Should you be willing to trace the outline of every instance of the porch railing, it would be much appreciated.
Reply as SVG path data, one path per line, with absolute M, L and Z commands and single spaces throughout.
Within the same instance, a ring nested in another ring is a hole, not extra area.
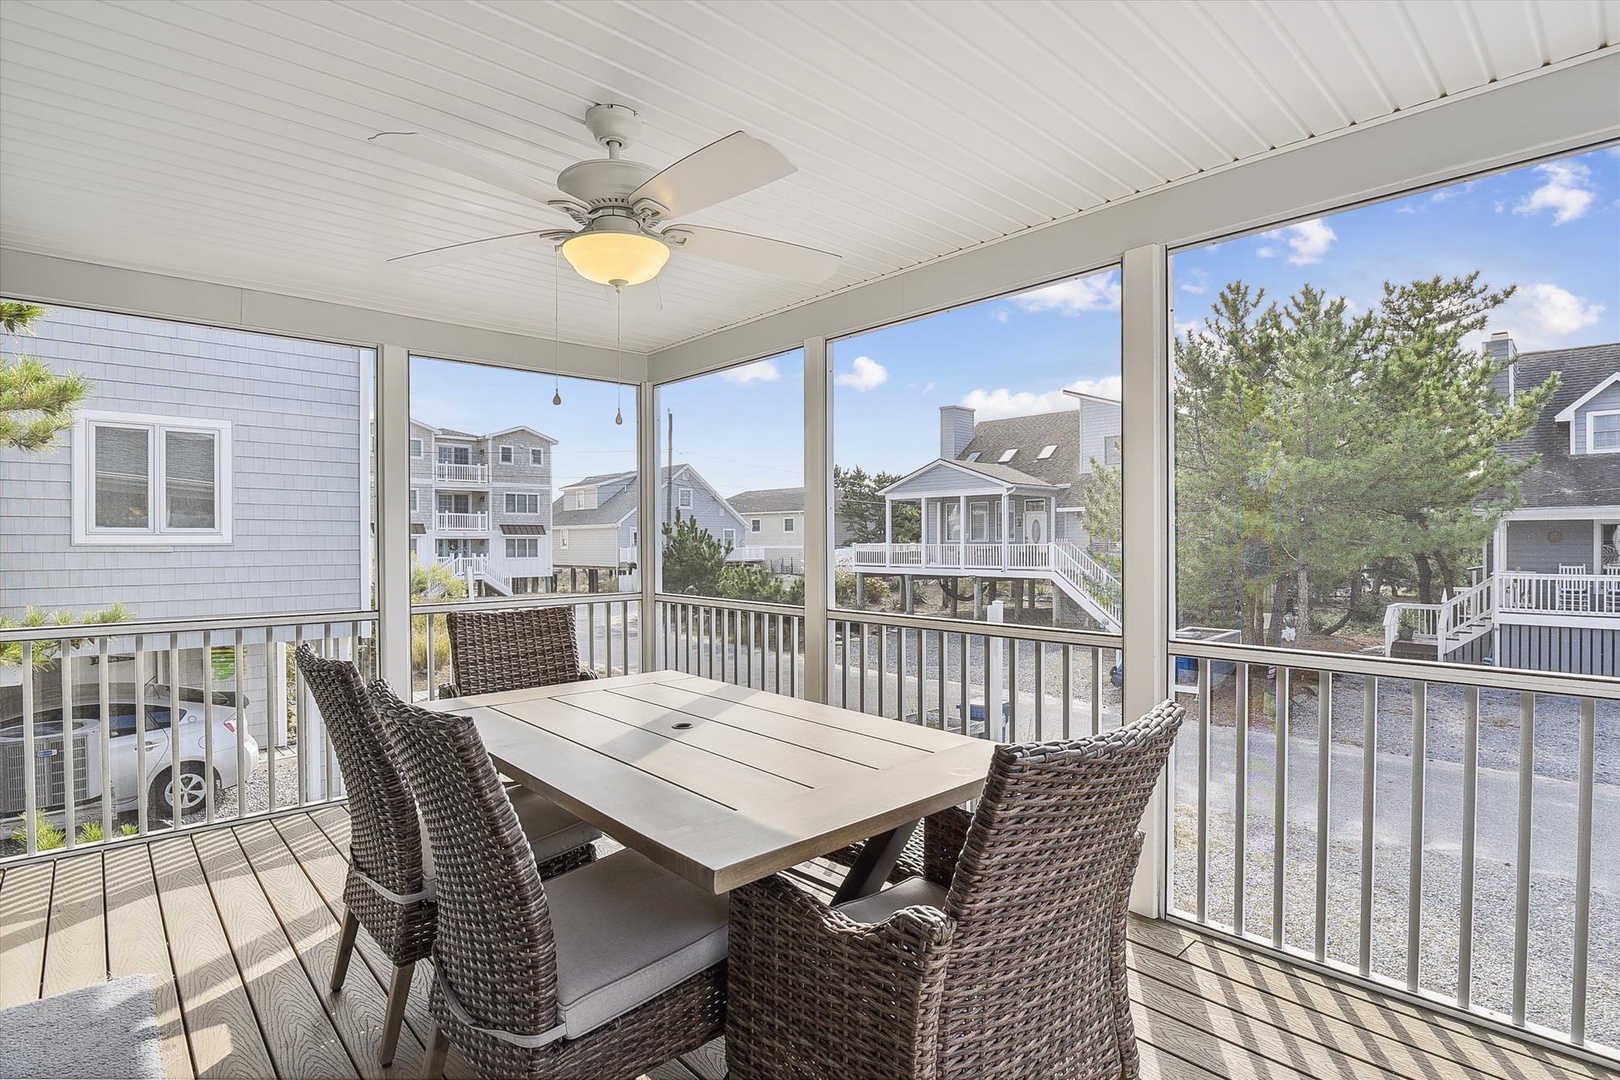
M 657 652 L 659 668 L 679 671 L 792 696 L 804 696 L 804 614 L 801 608 L 784 605 L 728 600 L 659 596 Z
M 342 783 L 322 721 L 292 659 L 293 648 L 306 643 L 324 656 L 353 660 L 368 675 L 375 670 L 375 612 L 348 611 L 251 619 L 188 620 L 0 630 L 0 700 L 7 704 L 0 712 L 0 862 L 37 854 L 290 809 L 343 797 Z
M 1518 572 L 1505 572 L 1498 575 L 1500 586 L 1499 612 L 1525 614 L 1620 614 L 1620 574 L 1545 574 Z
M 469 513 L 441 512 L 436 513 L 436 526 L 439 531 L 487 531 L 489 518 L 488 513 L 482 511 Z
M 567 607 L 573 609 L 577 649 L 582 666 L 602 677 L 639 672 L 640 594 L 596 594 L 587 596 L 565 595 L 496 597 L 452 602 L 420 604 L 412 606 L 412 694 L 418 699 L 438 699 L 453 683 L 448 631 L 443 617 L 451 612 L 494 609 Z
M 459 483 L 486 484 L 488 480 L 488 466 L 484 464 L 470 464 L 437 462 L 435 466 L 435 479 L 440 482 Z
M 1566 675 L 1433 665 L 1252 647 L 1176 643 L 1174 669 L 1194 692 L 1176 756 L 1171 901 L 1178 916 L 1376 983 L 1576 1045 L 1587 1043 L 1591 987 L 1613 986 L 1620 964 L 1612 949 L 1595 953 L 1593 929 L 1594 821 L 1620 820 L 1620 774 L 1595 749 L 1612 741 L 1620 721 L 1620 688 Z M 1605 856 L 1597 871 L 1613 887 L 1614 863 Z

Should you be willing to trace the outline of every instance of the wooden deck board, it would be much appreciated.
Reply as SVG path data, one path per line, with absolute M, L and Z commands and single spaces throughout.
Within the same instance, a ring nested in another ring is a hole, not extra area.
M 374 1062 L 390 966 L 364 935 L 343 991 L 326 991 L 338 935 L 349 831 L 346 812 L 330 808 L 140 843 L 133 842 L 8 868 L 0 876 L 0 1002 L 14 1003 L 112 976 L 143 973 L 152 976 L 168 1075 L 239 1076 L 399 1077 L 419 1075 L 428 1031 L 429 964 L 419 965 L 396 1062 L 386 1071 Z M 1144 1080 L 1562 1080 L 1613 1080 L 1614 1072 L 1423 1008 L 1178 923 L 1130 921 L 1131 985 Z M 650 1073 L 648 1080 L 717 1080 L 725 1074 L 723 1044 L 718 1041 Z M 810 888 L 825 889 L 837 875 L 814 871 L 800 878 Z M 466 1065 L 452 1054 L 450 1076 L 468 1076 Z

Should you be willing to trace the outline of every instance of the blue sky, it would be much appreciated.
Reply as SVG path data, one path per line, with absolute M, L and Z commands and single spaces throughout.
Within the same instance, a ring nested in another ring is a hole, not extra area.
M 1177 333 L 1200 323 L 1220 286 L 1240 277 L 1280 301 L 1305 282 L 1347 299 L 1355 312 L 1376 304 L 1383 281 L 1481 271 L 1493 288 L 1516 283 L 1520 293 L 1494 317 L 1492 329 L 1509 329 L 1523 351 L 1620 340 L 1620 148 L 1612 148 L 1185 251 L 1172 260 Z M 936 456 L 939 405 L 970 404 L 983 419 L 1063 408 L 1065 387 L 1117 397 L 1120 367 L 1119 277 L 1107 271 L 835 342 L 835 459 L 842 465 L 904 473 Z M 675 460 L 694 464 L 722 492 L 802 484 L 802 355 L 794 353 L 663 388 L 659 406 L 675 413 Z M 625 391 L 626 426 L 614 427 L 614 387 L 563 379 L 563 407 L 551 406 L 552 380 L 528 373 L 419 361 L 412 366 L 413 413 L 431 422 L 483 432 L 525 422 L 561 440 L 556 453 L 558 481 L 634 465 L 633 392 Z

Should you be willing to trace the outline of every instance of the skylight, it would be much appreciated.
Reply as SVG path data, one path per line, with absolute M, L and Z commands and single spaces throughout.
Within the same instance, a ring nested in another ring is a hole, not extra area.
M 976 462 L 979 460 L 981 452 L 975 451 L 968 454 L 965 460 L 968 462 Z
M 1037 456 L 1037 460 L 1044 460 L 1050 458 L 1057 448 L 1056 444 L 1051 444 L 1043 447 Z
M 1014 447 L 1003 452 L 998 459 L 998 463 L 1006 463 L 1013 459 L 1018 452 L 1018 448 Z

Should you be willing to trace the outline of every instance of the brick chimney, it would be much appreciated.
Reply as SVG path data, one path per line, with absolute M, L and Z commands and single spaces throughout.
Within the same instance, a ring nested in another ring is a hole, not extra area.
M 949 460 L 957 459 L 972 440 L 975 426 L 974 409 L 954 404 L 940 407 L 940 457 Z

